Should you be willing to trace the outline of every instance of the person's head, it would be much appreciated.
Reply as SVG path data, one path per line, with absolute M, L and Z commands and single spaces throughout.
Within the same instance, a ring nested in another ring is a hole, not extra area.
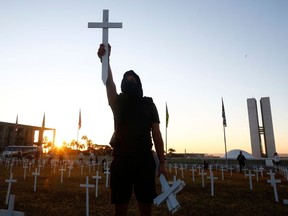
M 240 151 L 240 155 L 242 155 L 242 151 Z
M 132 70 L 131 70 L 124 73 L 123 78 L 121 84 L 121 89 L 122 93 L 128 96 L 135 98 L 139 98 L 143 97 L 143 93 L 142 84 L 140 79 L 138 75 Z

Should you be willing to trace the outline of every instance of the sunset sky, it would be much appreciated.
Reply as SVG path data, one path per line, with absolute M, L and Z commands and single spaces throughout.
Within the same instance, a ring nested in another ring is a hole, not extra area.
M 97 56 L 97 49 L 102 40 L 102 29 L 88 29 L 88 22 L 101 22 L 103 9 L 109 9 L 109 22 L 123 22 L 123 29 L 109 29 L 109 42 L 112 46 L 111 65 L 118 92 L 120 92 L 120 83 L 124 72 L 133 69 L 140 77 L 143 85 L 144 95 L 153 97 L 160 116 L 163 139 L 165 140 L 165 103 L 167 102 L 170 117 L 167 132 L 168 148 L 173 148 L 179 153 L 186 151 L 192 153 L 224 153 L 224 140 L 221 110 L 221 97 L 224 101 L 227 121 L 226 133 L 227 150 L 242 149 L 251 152 L 247 105 L 247 98 L 255 98 L 258 102 L 258 110 L 260 114 L 260 97 L 270 97 L 276 147 L 278 153 L 288 153 L 288 93 L 287 89 L 288 77 L 288 0 L 272 0 L 222 0 L 144 1 L 122 0 L 103 1 L 90 0 L 80 1 L 70 0 L 28 1 L 12 0 L 0 0 L 0 71 L 1 75 L 0 96 L 0 121 L 14 123 L 18 114 L 18 124 L 41 126 L 44 111 L 46 116 L 46 127 L 57 128 L 56 141 L 60 143 L 77 138 L 79 108 L 82 113 L 82 127 L 79 132 L 80 137 L 84 135 L 98 144 L 108 144 L 113 131 L 113 116 L 107 101 L 105 87 L 101 80 L 101 64 Z

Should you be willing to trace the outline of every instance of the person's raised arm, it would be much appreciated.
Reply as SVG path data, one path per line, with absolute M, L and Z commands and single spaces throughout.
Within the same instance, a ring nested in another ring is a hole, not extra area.
M 115 102 L 117 97 L 117 93 L 115 84 L 113 78 L 112 71 L 110 65 L 110 59 L 111 47 L 112 46 L 108 45 L 109 56 L 109 60 L 108 62 L 109 66 L 108 73 L 108 77 L 106 83 L 106 87 L 108 102 L 111 107 L 113 106 Z M 98 56 L 102 63 L 102 56 L 104 56 L 106 52 L 106 48 L 104 44 L 100 44 L 98 51 Z

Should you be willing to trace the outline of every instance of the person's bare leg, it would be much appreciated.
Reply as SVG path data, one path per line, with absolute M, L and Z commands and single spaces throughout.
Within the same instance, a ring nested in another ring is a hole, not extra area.
M 152 214 L 152 203 L 146 203 L 138 202 L 138 207 L 140 214 L 140 216 L 151 216 Z
M 114 212 L 114 216 L 125 216 L 127 215 L 128 207 L 128 203 L 126 204 L 115 204 Z

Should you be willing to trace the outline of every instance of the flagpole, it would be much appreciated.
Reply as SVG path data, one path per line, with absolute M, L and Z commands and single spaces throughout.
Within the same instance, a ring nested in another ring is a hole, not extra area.
M 81 108 L 79 111 L 78 127 L 77 133 L 77 137 L 76 152 L 76 160 L 77 158 L 77 153 L 79 142 L 78 144 L 79 138 L 79 131 L 82 125 L 81 114 Z
M 225 152 L 226 165 L 228 165 L 227 152 L 226 138 L 225 126 L 223 125 L 224 138 Z
M 227 152 L 226 136 L 225 127 L 227 127 L 227 122 L 226 118 L 225 109 L 224 105 L 223 98 L 221 98 L 222 104 L 222 110 L 223 126 L 224 137 L 225 153 L 226 165 L 228 165 Z
M 167 153 L 167 126 L 165 129 L 165 144 L 166 154 L 166 158 L 168 154 Z
M 167 130 L 168 126 L 169 116 L 167 105 L 167 101 L 166 103 L 166 119 L 165 134 L 165 144 L 166 156 L 167 158 L 168 152 L 168 147 L 167 149 L 168 144 L 166 143 L 168 143 L 167 138 Z

